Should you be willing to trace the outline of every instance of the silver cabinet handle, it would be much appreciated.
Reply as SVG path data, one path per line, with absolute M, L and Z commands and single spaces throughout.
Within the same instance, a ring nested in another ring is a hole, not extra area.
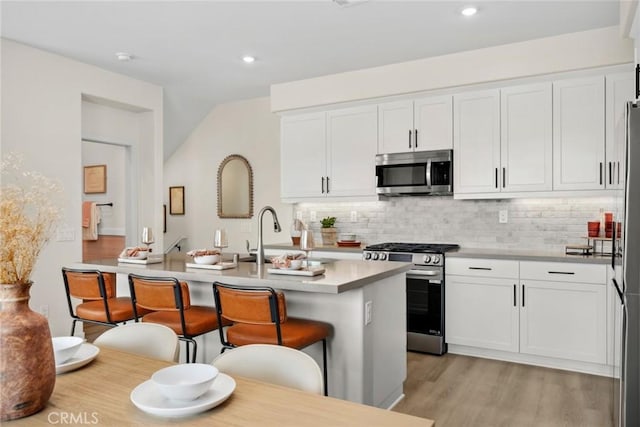
M 324 182 L 325 178 L 323 176 L 321 179 L 321 191 L 323 195 L 325 192 L 325 186 Z
M 575 273 L 576 272 L 571 272 L 553 271 L 548 271 L 549 274 L 555 274 L 570 275 L 574 275 Z
M 416 128 L 414 131 L 414 147 L 417 148 L 418 146 L 418 131 Z
M 522 284 L 522 293 L 521 297 L 522 303 L 522 307 L 525 307 L 525 286 L 526 285 Z
M 409 144 L 409 148 L 412 148 L 412 130 L 409 130 L 409 136 L 408 140 Z
M 473 270 L 480 270 L 491 271 L 492 269 L 493 268 L 485 267 L 468 267 L 468 269 Z
M 516 289 L 516 284 L 514 284 L 513 287 L 513 306 L 515 307 L 517 306 L 516 295 L 517 290 Z
M 498 186 L 498 168 L 495 168 L 495 187 L 497 190 Z
M 329 177 L 326 177 L 326 193 L 328 194 L 330 192 Z
M 506 167 L 503 167 L 502 170 L 502 187 L 505 188 L 506 186 Z

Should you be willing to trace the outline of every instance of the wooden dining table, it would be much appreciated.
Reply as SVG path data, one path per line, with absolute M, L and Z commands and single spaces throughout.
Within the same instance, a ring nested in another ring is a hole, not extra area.
M 91 363 L 76 370 L 57 376 L 54 391 L 46 407 L 40 412 L 25 418 L 8 422 L 8 426 L 77 425 L 118 426 L 147 426 L 168 424 L 183 426 L 300 426 L 311 427 L 356 426 L 431 427 L 435 421 L 338 399 L 327 397 L 233 375 L 237 387 L 227 400 L 214 408 L 198 414 L 182 418 L 165 418 L 145 413 L 136 407 L 130 400 L 131 391 L 140 384 L 148 380 L 154 372 L 174 363 L 149 358 L 135 354 L 102 347 L 98 356 Z

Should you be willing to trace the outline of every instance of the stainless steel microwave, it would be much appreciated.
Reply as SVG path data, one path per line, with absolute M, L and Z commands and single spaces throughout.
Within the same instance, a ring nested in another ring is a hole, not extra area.
M 376 156 L 376 194 L 386 196 L 421 195 L 453 195 L 453 150 L 439 150 L 437 151 L 422 151 L 401 153 L 381 154 Z

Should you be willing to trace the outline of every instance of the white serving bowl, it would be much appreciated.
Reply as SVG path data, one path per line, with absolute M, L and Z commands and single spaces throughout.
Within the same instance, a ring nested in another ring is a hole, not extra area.
M 67 361 L 75 355 L 84 341 L 84 339 L 80 337 L 68 336 L 62 336 L 60 337 L 53 337 L 52 341 L 54 353 L 54 357 L 56 366 L 60 365 Z
M 304 261 L 297 259 L 293 259 L 295 260 L 289 260 L 289 266 L 287 267 L 280 267 L 283 269 L 293 270 L 297 270 L 301 268 L 302 266 L 302 262 Z
M 220 260 L 220 255 L 204 255 L 200 256 L 195 256 L 193 261 L 197 264 L 205 264 L 212 265 L 218 263 Z
M 133 259 L 137 259 L 142 260 L 146 259 L 148 255 L 148 252 L 146 251 L 138 251 L 136 255 L 131 256 L 127 256 L 127 258 Z
M 338 237 L 340 237 L 340 241 L 355 241 L 355 234 L 351 233 L 343 233 Z
M 196 399 L 207 391 L 217 376 L 219 372 L 217 368 L 210 364 L 192 363 L 187 363 L 170 366 L 159 370 L 152 375 L 151 380 L 165 397 L 171 400 L 188 401 Z

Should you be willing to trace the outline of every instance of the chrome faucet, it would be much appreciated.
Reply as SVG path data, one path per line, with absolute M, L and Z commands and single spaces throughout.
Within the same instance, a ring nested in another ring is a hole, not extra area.
M 274 224 L 274 232 L 281 232 L 281 228 L 275 210 L 270 206 L 266 206 L 261 209 L 258 215 L 258 241 L 256 255 L 256 265 L 263 265 L 265 261 L 263 242 L 262 221 L 265 212 L 268 211 L 272 213 Z

